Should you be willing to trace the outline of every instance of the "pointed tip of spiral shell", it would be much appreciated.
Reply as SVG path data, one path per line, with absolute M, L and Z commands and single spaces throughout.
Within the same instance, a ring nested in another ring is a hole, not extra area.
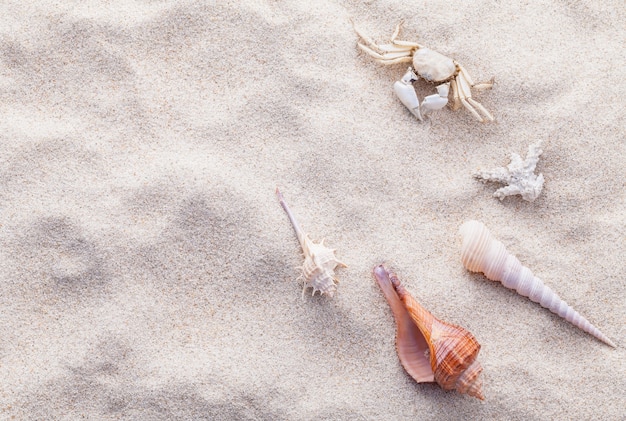
M 606 344 L 612 347 L 613 348 L 617 348 L 617 345 L 609 338 L 596 328 L 596 332 L 588 332 Z
M 465 370 L 462 376 L 457 380 L 456 389 L 459 393 L 464 393 L 477 398 L 481 400 L 485 400 L 485 397 L 482 391 L 483 380 L 481 375 L 483 370 L 482 366 L 478 360 L 474 360 Z
M 614 348 L 617 348 L 617 346 L 612 340 L 607 337 L 606 336 L 603 340 L 605 343 Z

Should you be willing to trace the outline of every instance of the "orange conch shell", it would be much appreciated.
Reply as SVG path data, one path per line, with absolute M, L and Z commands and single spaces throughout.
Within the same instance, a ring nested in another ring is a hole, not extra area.
M 483 400 L 481 371 L 484 369 L 476 359 L 480 349 L 480 345 L 471 333 L 461 327 L 438 320 L 412 297 L 401 284 L 396 275 L 386 269 L 382 264 L 374 268 L 374 275 L 392 310 L 397 325 L 396 338 L 396 348 L 401 363 L 407 372 L 418 382 L 429 382 L 436 381 L 444 390 L 454 390 Z
M 337 266 L 343 267 L 347 267 L 345 263 L 341 262 L 335 255 L 335 250 L 324 246 L 324 240 L 318 243 L 313 242 L 306 233 L 303 232 L 280 191 L 276 188 L 276 193 L 280 203 L 287 214 L 292 224 L 303 251 L 305 260 L 301 268 L 303 272 L 299 278 L 304 279 L 303 292 L 309 287 L 313 289 L 312 295 L 319 290 L 321 295 L 325 294 L 332 297 L 336 290 L 336 286 L 339 281 L 336 277 L 334 271 Z

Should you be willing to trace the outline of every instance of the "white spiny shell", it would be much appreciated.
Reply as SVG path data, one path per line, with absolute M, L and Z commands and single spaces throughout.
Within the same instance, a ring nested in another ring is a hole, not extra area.
M 462 262 L 467 269 L 473 272 L 483 272 L 488 279 L 501 282 L 507 288 L 516 290 L 519 294 L 529 298 L 588 333 L 611 346 L 616 346 L 612 341 L 595 327 L 591 323 L 572 308 L 538 278 L 513 255 L 509 253 L 501 242 L 493 238 L 485 225 L 477 221 L 471 220 L 464 223 L 460 228 L 460 233 L 462 237 Z
M 335 294 L 337 281 L 334 271 L 337 266 L 346 267 L 344 263 L 337 259 L 335 255 L 335 250 L 325 247 L 322 240 L 320 243 L 316 243 L 311 240 L 309 236 L 302 231 L 298 223 L 279 190 L 277 188 L 276 193 L 281 204 L 288 216 L 296 233 L 304 254 L 305 259 L 301 268 L 303 272 L 299 278 L 304 279 L 303 294 L 309 287 L 313 289 L 312 296 L 318 290 L 322 295 L 326 294 L 331 297 Z
M 318 289 L 322 295 L 326 294 L 332 297 L 336 289 L 336 284 L 339 282 L 335 276 L 334 269 L 338 266 L 347 266 L 336 258 L 335 254 L 335 250 L 328 248 L 323 245 L 323 241 L 319 243 L 315 243 L 309 238 L 307 234 L 304 234 L 304 241 L 303 248 L 305 260 L 302 266 L 302 277 L 305 283 L 303 291 L 310 287 L 313 289 L 313 295 Z

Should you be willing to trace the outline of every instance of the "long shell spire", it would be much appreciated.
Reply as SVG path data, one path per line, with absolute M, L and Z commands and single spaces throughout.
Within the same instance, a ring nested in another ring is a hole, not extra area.
M 304 251 L 306 250 L 308 238 L 301 228 L 297 220 L 287 204 L 281 192 L 280 192 L 278 188 L 276 190 L 276 194 L 280 203 L 287 215 L 292 225 L 297 236 L 299 242 Z
M 320 243 L 313 242 L 305 232 L 301 228 L 297 220 L 287 204 L 281 192 L 276 188 L 276 194 L 280 203 L 290 220 L 303 251 L 305 259 L 302 268 L 302 273 L 300 277 L 304 279 L 303 294 L 309 287 L 313 288 L 312 296 L 318 290 L 322 295 L 326 294 L 332 298 L 336 289 L 336 284 L 339 282 L 334 273 L 334 270 L 337 266 L 344 267 L 348 266 L 336 258 L 335 254 L 335 250 L 325 247 L 322 240 Z
M 516 290 L 519 294 L 528 298 L 555 313 L 579 328 L 611 346 L 617 347 L 612 341 L 558 296 L 551 288 L 547 286 L 526 267 L 513 255 L 509 253 L 501 242 L 492 237 L 488 229 L 480 222 L 471 220 L 464 223 L 460 228 L 460 233 L 462 237 L 462 262 L 467 269 L 473 272 L 483 272 L 488 279 L 501 282 L 507 288 Z

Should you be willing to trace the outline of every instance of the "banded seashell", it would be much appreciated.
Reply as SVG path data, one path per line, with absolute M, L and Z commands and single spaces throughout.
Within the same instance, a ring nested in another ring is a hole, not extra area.
M 417 302 L 406 290 L 394 273 L 387 270 L 382 264 L 374 268 L 374 276 L 391 308 L 397 326 L 396 335 L 396 350 L 401 363 L 409 375 L 418 383 L 436 381 L 444 390 L 454 390 L 483 400 L 481 372 L 483 368 L 476 358 L 480 350 L 480 345 L 472 334 L 463 328 L 437 319 Z
M 320 243 L 316 243 L 311 240 L 308 235 L 303 232 L 281 193 L 277 188 L 276 193 L 280 203 L 287 214 L 292 224 L 303 251 L 305 260 L 301 268 L 303 272 L 298 279 L 302 278 L 304 280 L 303 291 L 303 297 L 307 288 L 313 288 L 312 295 L 319 290 L 321 295 L 325 294 L 332 297 L 336 290 L 336 284 L 339 282 L 335 275 L 334 271 L 337 266 L 344 267 L 348 266 L 336 258 L 335 253 L 336 250 L 325 247 L 322 240 Z
M 549 287 L 544 284 L 542 280 L 537 277 L 514 256 L 507 251 L 504 245 L 493 237 L 483 223 L 471 219 L 460 226 L 460 233 L 462 237 L 462 245 L 461 258 L 465 267 L 472 272 L 483 272 L 488 279 L 501 282 L 507 288 L 516 290 L 518 294 L 526 297 L 555 313 L 584 331 L 611 346 L 617 347 L 612 341 L 564 301 Z

